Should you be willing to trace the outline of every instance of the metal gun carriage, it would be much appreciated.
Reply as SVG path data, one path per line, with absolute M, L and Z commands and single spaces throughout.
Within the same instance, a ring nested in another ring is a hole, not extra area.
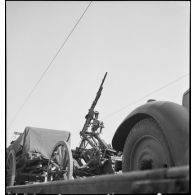
M 23 133 L 7 148 L 6 171 L 6 186 L 17 185 L 48 181 L 59 180 L 64 179 L 71 178 L 73 169 L 72 164 L 72 156 L 70 148 L 70 132 L 66 131 L 63 131 L 47 129 L 31 127 L 26 127 Z

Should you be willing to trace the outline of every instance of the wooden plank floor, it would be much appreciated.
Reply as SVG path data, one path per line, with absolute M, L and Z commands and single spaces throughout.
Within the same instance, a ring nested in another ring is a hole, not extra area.
M 176 167 L 167 169 L 163 169 L 140 171 L 136 171 L 114 175 L 105 175 L 80 179 L 65 181 L 60 181 L 44 183 L 24 185 L 18 186 L 6 187 L 6 193 L 15 193 L 46 194 L 107 194 L 117 194 L 124 193 L 122 194 L 139 193 L 188 193 L 190 188 L 189 185 L 189 166 L 183 166 L 181 167 Z

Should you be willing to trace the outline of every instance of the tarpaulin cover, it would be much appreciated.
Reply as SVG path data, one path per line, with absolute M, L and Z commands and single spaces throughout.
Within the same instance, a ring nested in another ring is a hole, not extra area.
M 22 153 L 35 152 L 41 153 L 46 159 L 49 159 L 53 148 L 55 144 L 59 141 L 66 141 L 70 146 L 70 132 L 66 131 L 62 131 L 56 130 L 47 129 L 32 127 L 26 127 L 23 134 L 19 136 L 17 140 L 11 145 L 8 148 L 9 152 L 12 148 L 15 152 L 16 153 L 22 150 Z

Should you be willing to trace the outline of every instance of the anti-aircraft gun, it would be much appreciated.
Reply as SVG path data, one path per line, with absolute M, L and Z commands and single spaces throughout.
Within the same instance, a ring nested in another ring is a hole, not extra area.
M 106 72 L 100 86 L 95 98 L 85 118 L 86 119 L 83 127 L 80 133 L 81 141 L 79 147 L 72 151 L 74 162 L 74 170 L 73 175 L 76 179 L 76 177 L 82 177 L 98 175 L 105 174 L 113 173 L 116 171 L 120 170 L 121 164 L 121 158 L 114 149 L 111 148 L 111 145 L 105 143 L 105 141 L 100 138 L 100 133 L 104 127 L 103 122 L 98 120 L 98 116 L 99 112 L 95 111 L 95 107 L 101 95 L 101 92 L 103 88 L 103 84 L 107 76 L 107 72 Z

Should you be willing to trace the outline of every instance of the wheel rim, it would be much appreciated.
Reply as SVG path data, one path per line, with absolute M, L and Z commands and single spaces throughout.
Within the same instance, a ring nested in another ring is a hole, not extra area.
M 14 185 L 15 177 L 16 166 L 15 161 L 15 154 L 13 150 L 11 150 L 8 156 L 6 164 L 6 180 L 7 186 L 12 186 Z
M 69 147 L 68 146 L 65 142 L 60 142 L 55 145 L 50 158 L 48 166 L 47 175 L 48 175 L 47 178 L 48 181 L 63 180 L 67 180 L 71 178 L 72 176 L 72 158 Z
M 158 140 L 154 137 L 150 135 L 145 135 L 138 139 L 133 146 L 132 149 L 130 156 L 130 169 L 133 170 L 140 170 L 149 169 L 162 168 L 169 167 L 169 160 L 168 155 L 162 144 L 161 144 L 159 140 Z

